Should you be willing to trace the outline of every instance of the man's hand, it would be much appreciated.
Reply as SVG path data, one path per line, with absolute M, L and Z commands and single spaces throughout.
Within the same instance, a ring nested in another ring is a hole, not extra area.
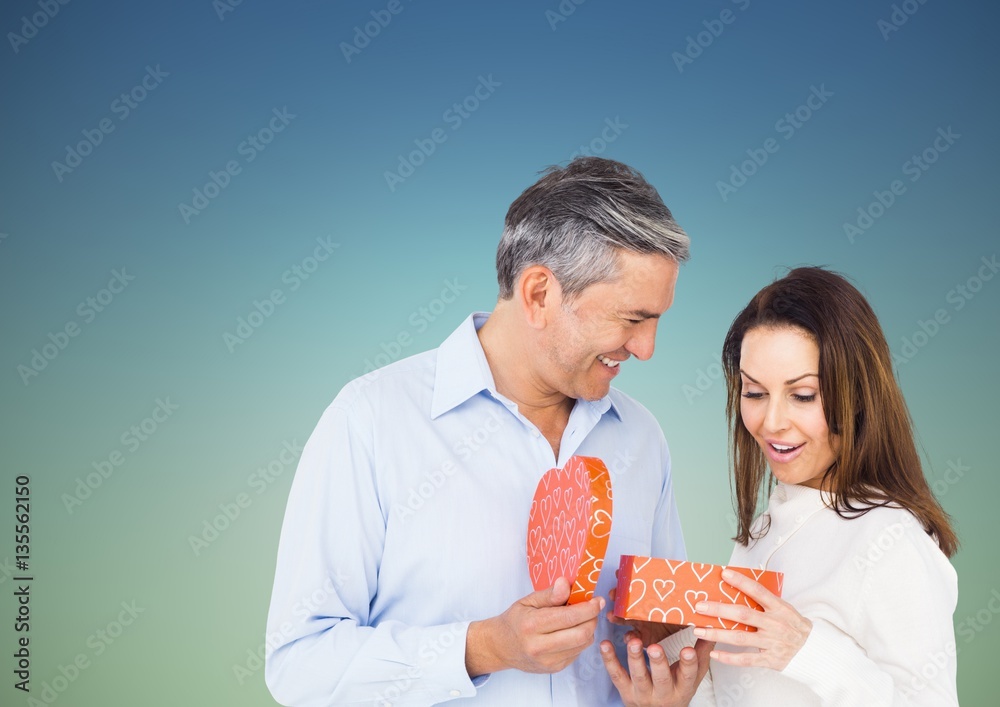
M 569 606 L 565 605 L 570 593 L 570 584 L 565 578 L 559 578 L 551 588 L 533 593 L 516 602 L 501 615 L 481 621 L 474 621 L 469 626 L 466 645 L 466 664 L 469 676 L 473 677 L 512 668 L 531 673 L 554 673 L 566 667 L 593 641 L 599 615 L 605 604 L 604 599 L 596 597 L 587 602 Z
M 671 666 L 661 646 L 654 644 L 645 651 L 649 657 L 649 667 L 647 668 L 642 642 L 637 636 L 631 636 L 627 642 L 627 656 L 629 671 L 625 670 L 618 660 L 610 641 L 602 641 L 601 654 L 608 673 L 613 683 L 618 690 L 626 707 L 683 707 L 688 705 L 709 667 L 709 655 L 715 643 L 698 640 L 694 648 L 686 647 L 681 651 L 679 660 Z
M 611 624 L 629 627 L 634 634 L 642 641 L 643 646 L 648 646 L 661 641 L 686 627 L 676 625 L 627 619 L 616 616 L 613 609 L 607 613 L 606 617 Z M 617 589 L 613 588 L 609 593 L 610 604 L 614 607 Z

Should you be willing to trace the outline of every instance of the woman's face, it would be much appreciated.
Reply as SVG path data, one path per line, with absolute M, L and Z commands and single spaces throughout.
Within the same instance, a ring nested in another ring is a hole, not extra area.
M 740 358 L 742 386 L 741 416 L 743 424 L 756 440 L 764 454 L 775 477 L 781 482 L 819 488 L 824 473 L 834 463 L 839 446 L 839 437 L 831 434 L 827 424 L 820 392 L 818 345 L 805 330 L 789 327 L 778 328 L 758 327 L 747 332 L 743 339 Z

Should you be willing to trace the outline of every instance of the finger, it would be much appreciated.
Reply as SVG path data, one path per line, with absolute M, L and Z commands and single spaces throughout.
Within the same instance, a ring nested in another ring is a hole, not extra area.
M 759 667 L 768 667 L 766 659 L 763 655 L 757 652 L 742 652 L 736 653 L 724 651 L 712 650 L 710 654 L 711 659 L 724 664 L 735 666 L 746 667 L 754 666 Z
M 777 607 L 783 602 L 774 594 L 758 582 L 732 569 L 727 568 L 722 571 L 723 580 L 756 601 L 767 611 Z
M 586 602 L 560 607 L 555 607 L 544 610 L 544 615 L 553 632 L 592 623 L 596 626 L 598 620 L 605 605 L 604 598 L 595 598 Z
M 764 611 L 756 610 L 741 604 L 734 605 L 716 602 L 699 602 L 695 607 L 696 612 L 703 615 L 717 617 L 729 621 L 733 621 L 758 628 L 769 626 L 775 623 L 773 618 L 768 616 Z
M 685 695 L 693 695 L 699 681 L 699 668 L 698 653 L 692 648 L 686 647 L 681 650 L 679 659 L 672 668 L 673 674 L 674 689 L 678 692 Z
M 674 675 L 666 655 L 661 646 L 654 644 L 647 649 L 647 654 L 649 658 L 649 669 L 654 691 L 657 695 L 668 696 L 673 694 L 675 687 Z
M 569 598 L 571 589 L 569 581 L 566 578 L 558 577 L 551 588 L 547 599 L 549 602 L 548 606 L 560 606 L 565 605 Z
M 641 641 L 637 640 L 631 640 L 627 645 L 627 657 L 628 667 L 633 686 L 641 690 L 648 689 L 650 678 Z
M 596 616 L 592 620 L 576 625 L 539 635 L 540 645 L 545 652 L 552 653 L 567 651 L 580 651 L 593 643 L 597 628 L 598 620 Z
M 735 646 L 761 649 L 769 647 L 772 643 L 771 639 L 760 632 L 751 632 L 739 630 L 726 630 L 710 628 L 695 628 L 693 632 L 696 637 L 712 642 L 723 643 Z
M 560 670 L 571 663 L 589 646 L 594 642 L 596 627 L 596 620 L 594 623 L 557 632 L 525 637 L 525 653 L 532 656 L 535 663 L 543 668 L 542 672 L 551 672 Z
M 542 634 L 552 633 L 591 623 L 596 627 L 597 620 L 602 610 L 603 599 L 593 599 L 589 601 L 577 604 L 562 606 L 537 608 L 531 626 L 531 631 Z
M 619 661 L 612 645 L 609 641 L 601 641 L 600 650 L 602 659 L 607 672 L 614 685 L 623 696 L 630 693 L 632 687 L 629 675 Z
M 561 577 L 556 579 L 553 585 L 546 589 L 536 591 L 522 598 L 520 603 L 533 608 L 537 608 L 556 607 L 565 605 L 569 597 L 570 589 L 568 581 Z
M 625 634 L 624 639 L 626 642 L 632 638 L 637 638 L 642 641 L 643 645 L 648 646 L 661 641 L 681 628 L 680 627 L 672 628 L 664 624 L 652 622 L 621 620 L 622 619 L 613 620 L 609 618 L 609 622 L 618 625 L 627 626 L 630 630 Z

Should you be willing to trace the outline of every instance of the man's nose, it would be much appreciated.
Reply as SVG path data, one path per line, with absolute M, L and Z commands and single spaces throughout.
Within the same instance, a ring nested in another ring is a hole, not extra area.
M 625 347 L 627 351 L 640 360 L 648 360 L 652 357 L 655 347 L 655 339 L 657 324 L 657 320 L 653 319 L 649 319 L 637 325 L 633 334 L 626 343 Z

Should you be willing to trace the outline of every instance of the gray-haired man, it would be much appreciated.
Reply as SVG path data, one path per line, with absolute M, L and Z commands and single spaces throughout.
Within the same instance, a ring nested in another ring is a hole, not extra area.
M 622 553 L 683 558 L 685 553 L 671 485 L 669 452 L 658 423 L 646 409 L 610 385 L 624 361 L 652 357 L 658 319 L 672 304 L 679 264 L 688 258 L 688 239 L 651 185 L 629 166 L 601 158 L 582 158 L 548 172 L 511 205 L 496 257 L 500 296 L 492 313 L 473 313 L 439 348 L 389 365 L 371 379 L 348 384 L 328 408 L 306 446 L 292 488 L 283 525 L 268 625 L 267 684 L 278 701 L 288 705 L 396 704 L 427 705 L 464 697 L 483 705 L 620 705 L 620 699 L 605 671 L 595 638 L 620 639 L 621 630 L 599 616 L 614 580 L 614 560 Z M 548 589 L 532 593 L 525 558 L 527 512 L 540 474 L 578 454 L 603 458 L 612 471 L 616 512 L 605 565 L 593 601 L 566 607 L 570 582 L 561 579 Z M 677 704 L 686 704 L 699 678 L 698 662 L 688 653 L 675 670 Z

